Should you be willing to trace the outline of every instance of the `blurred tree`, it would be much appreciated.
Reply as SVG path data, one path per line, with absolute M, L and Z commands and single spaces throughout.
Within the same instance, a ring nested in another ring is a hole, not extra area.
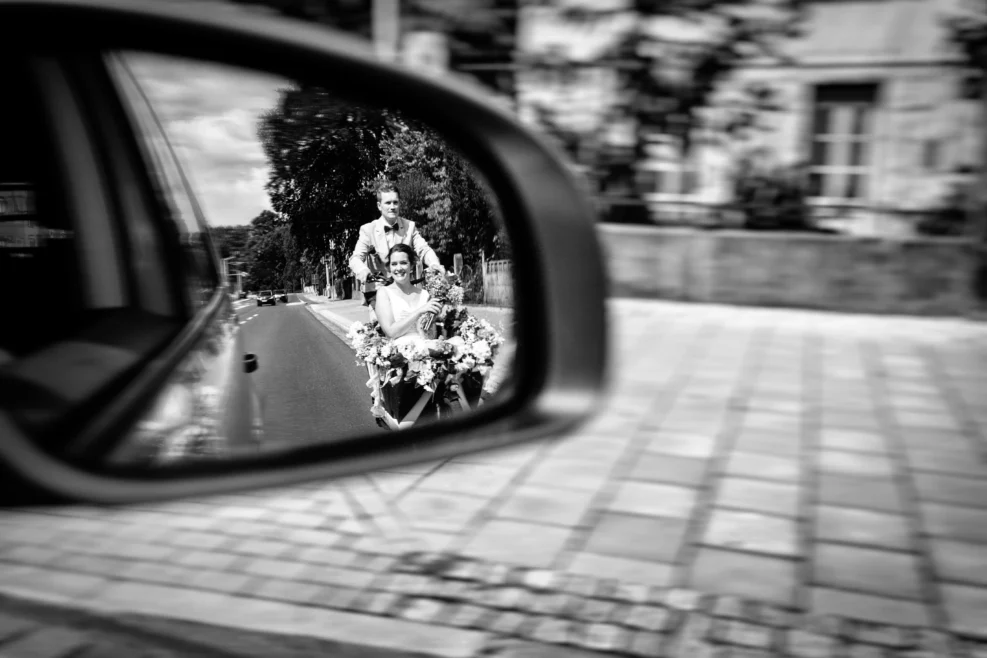
M 987 0 L 968 0 L 963 4 L 957 6 L 953 13 L 943 19 L 953 43 L 965 57 L 969 68 L 973 74 L 966 82 L 966 94 L 969 98 L 980 100 L 983 108 L 987 110 Z M 984 208 L 987 203 L 982 197 L 978 200 L 980 206 L 976 211 L 979 221 L 971 221 L 967 223 L 967 234 L 973 232 L 981 242 L 987 243 L 987 212 Z M 982 147 L 983 154 L 981 162 L 987 162 L 987 140 Z M 987 167 L 980 166 L 980 177 L 987 175 Z M 985 181 L 980 181 L 982 188 Z M 966 206 L 965 202 L 960 206 Z
M 645 158 L 650 134 L 659 133 L 677 137 L 686 155 L 701 127 L 730 136 L 751 126 L 753 115 L 776 108 L 771 90 L 757 85 L 747 90 L 746 107 L 727 113 L 730 118 L 715 125 L 703 122 L 703 108 L 708 107 L 720 83 L 745 60 L 760 55 L 784 57 L 778 46 L 781 40 L 797 36 L 805 8 L 805 0 L 628 0 L 604 5 L 570 2 L 558 11 L 560 19 L 575 25 L 600 25 L 623 16 L 611 47 L 586 58 L 575 58 L 564 47 L 526 55 L 525 66 L 560 80 L 578 80 L 580 71 L 591 69 L 613 70 L 617 78 L 617 93 L 602 123 L 608 127 L 623 126 L 629 135 L 620 146 L 587 134 L 563 125 L 559 108 L 543 106 L 537 110 L 543 128 L 556 136 L 572 155 L 589 166 L 590 174 L 602 194 L 610 196 L 613 202 L 605 220 L 648 224 L 648 213 L 635 180 L 636 164 Z M 658 20 L 678 20 L 684 25 L 703 28 L 704 38 L 679 41 L 662 36 L 653 28 Z
M 243 262 L 250 281 L 250 288 L 256 290 L 277 288 L 283 280 L 286 267 L 285 237 L 289 230 L 288 224 L 271 211 L 264 210 L 251 222 L 249 238 L 246 245 L 246 257 Z
M 245 256 L 247 243 L 249 239 L 250 229 L 250 225 L 232 225 L 228 226 L 217 226 L 209 228 L 211 235 L 221 258 L 226 258 L 236 255 Z
M 396 182 L 403 204 L 402 215 L 416 222 L 422 233 L 447 267 L 451 267 L 453 254 L 461 253 L 467 266 L 473 270 L 478 266 L 482 253 L 487 259 L 509 257 L 506 239 L 493 197 L 469 162 L 453 149 L 435 132 L 420 124 L 406 124 L 383 142 L 383 177 Z M 368 194 L 373 186 L 368 183 Z
M 382 143 L 394 130 L 394 115 L 386 110 L 343 101 L 325 89 L 314 87 L 295 87 L 282 90 L 277 105 L 261 118 L 258 132 L 269 163 L 270 175 L 267 188 L 274 211 L 287 220 L 293 238 L 292 247 L 303 265 L 297 274 L 309 280 L 321 267 L 320 262 L 323 257 L 333 256 L 338 276 L 347 276 L 346 264 L 361 225 L 379 216 L 374 196 L 366 192 L 365 183 L 377 177 L 383 168 Z

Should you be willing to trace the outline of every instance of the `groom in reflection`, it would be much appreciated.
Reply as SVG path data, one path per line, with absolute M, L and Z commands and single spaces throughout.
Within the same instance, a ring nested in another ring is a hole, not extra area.
M 445 274 L 445 269 L 441 264 L 436 254 L 417 230 L 415 223 L 398 216 L 400 205 L 397 189 L 392 183 L 384 181 L 376 188 L 377 206 L 381 214 L 377 219 L 361 226 L 355 248 L 348 264 L 362 286 L 364 295 L 364 305 L 370 306 L 371 320 L 376 320 L 374 311 L 376 292 L 379 282 L 374 280 L 381 276 L 385 278 L 389 275 L 387 268 L 387 257 L 390 250 L 396 244 L 403 243 L 412 247 L 426 266 Z

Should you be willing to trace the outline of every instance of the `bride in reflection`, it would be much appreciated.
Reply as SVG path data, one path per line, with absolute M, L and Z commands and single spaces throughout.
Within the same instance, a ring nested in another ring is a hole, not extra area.
M 439 314 L 443 308 L 439 301 L 430 298 L 429 293 L 421 286 L 412 283 L 412 275 L 417 264 L 418 257 L 413 248 L 400 242 L 390 249 L 387 260 L 393 283 L 380 289 L 377 294 L 376 307 L 376 315 L 381 328 L 385 335 L 392 339 L 419 335 L 418 324 L 421 317 L 427 313 Z

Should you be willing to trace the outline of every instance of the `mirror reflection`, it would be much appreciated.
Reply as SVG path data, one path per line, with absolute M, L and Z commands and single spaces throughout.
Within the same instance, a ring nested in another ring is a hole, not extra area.
M 493 195 L 475 167 L 429 126 L 403 116 L 398 110 L 350 102 L 331 89 L 213 64 L 129 51 L 99 56 L 137 139 L 143 164 L 129 169 L 148 171 L 147 200 L 139 196 L 140 185 L 109 181 L 104 187 L 119 195 L 122 231 L 114 234 L 121 261 L 102 280 L 66 275 L 66 281 L 94 285 L 95 297 L 79 293 L 80 305 L 131 310 L 149 326 L 146 344 L 137 345 L 130 337 L 106 347 L 109 324 L 92 330 L 83 345 L 77 335 L 57 349 L 100 349 L 100 381 L 77 360 L 78 372 L 68 372 L 52 352 L 55 341 L 3 345 L 5 397 L 27 382 L 79 395 L 137 372 L 199 321 L 207 325 L 122 444 L 104 445 L 84 430 L 61 449 L 77 458 L 160 467 L 202 459 L 226 459 L 363 436 L 375 441 L 415 426 L 451 420 L 503 395 L 509 386 L 514 348 L 511 252 Z M 36 267 L 60 252 L 82 259 L 78 269 L 109 267 L 115 252 L 100 248 L 84 218 L 43 227 L 47 238 L 5 242 L 5 254 L 26 253 L 19 267 Z M 68 431 L 68 401 L 25 392 L 13 402 L 15 419 L 31 436 L 42 437 Z M 4 204 L 17 210 L 3 217 L 38 226 L 49 220 L 34 210 L 58 197 L 43 193 L 42 176 L 25 170 L 4 172 Z M 180 277 L 167 267 L 170 234 L 182 252 Z M 220 314 L 209 314 L 217 294 L 225 288 Z M 156 210 L 143 215 L 137 209 L 146 200 Z M 113 166 L 95 170 L 116 176 Z M 59 258 L 63 270 L 75 262 Z

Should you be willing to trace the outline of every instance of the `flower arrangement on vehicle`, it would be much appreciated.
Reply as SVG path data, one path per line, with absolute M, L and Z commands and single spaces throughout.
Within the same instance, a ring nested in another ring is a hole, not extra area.
M 433 394 L 438 392 L 450 401 L 458 399 L 460 386 L 476 391 L 478 396 L 484 380 L 493 367 L 498 349 L 504 342 L 503 335 L 486 320 L 475 316 L 462 306 L 463 290 L 461 286 L 439 281 L 445 277 L 439 274 L 426 281 L 426 288 L 433 297 L 447 305 L 441 315 L 420 323 L 418 334 L 391 339 L 387 338 L 377 322 L 370 323 L 354 322 L 348 334 L 348 340 L 356 352 L 357 365 L 370 367 L 372 376 L 368 386 L 374 387 L 375 381 L 381 386 L 409 383 Z M 434 334 L 434 338 L 426 338 L 426 331 Z

